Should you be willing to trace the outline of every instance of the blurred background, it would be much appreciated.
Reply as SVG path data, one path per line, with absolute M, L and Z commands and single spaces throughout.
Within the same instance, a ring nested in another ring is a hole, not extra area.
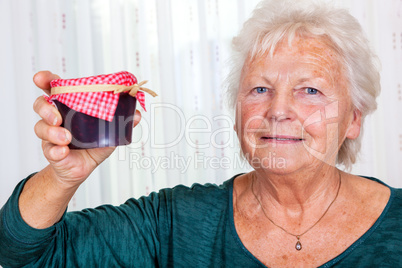
M 233 130 L 233 120 L 224 103 L 223 81 L 228 71 L 226 67 L 232 40 L 259 0 L 29 0 L 0 0 L 0 89 L 1 139 L 0 162 L 0 207 L 5 203 L 17 183 L 28 175 L 45 167 L 47 163 L 41 152 L 41 144 L 33 129 L 39 118 L 33 111 L 32 106 L 36 98 L 44 93 L 32 83 L 32 76 L 40 70 L 50 70 L 64 78 L 83 77 L 126 70 L 134 74 L 139 81 L 149 80 L 147 86 L 159 94 L 157 98 L 147 98 L 147 112 L 141 110 L 143 117 L 141 125 L 135 128 L 131 145 L 118 148 L 113 155 L 98 168 L 77 192 L 69 206 L 70 211 L 107 203 L 117 205 L 132 197 L 138 197 L 159 189 L 180 184 L 204 183 L 209 182 L 219 184 L 236 174 L 249 170 L 249 166 L 240 159 L 236 135 Z M 363 148 L 359 161 L 353 168 L 354 174 L 374 176 L 395 187 L 402 187 L 402 0 L 322 0 L 347 8 L 361 23 L 382 63 L 382 90 L 377 111 L 366 120 L 364 132 Z

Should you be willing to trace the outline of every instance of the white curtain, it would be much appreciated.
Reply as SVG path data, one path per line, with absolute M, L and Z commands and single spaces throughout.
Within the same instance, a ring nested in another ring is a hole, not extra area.
M 30 0 L 0 0 L 0 78 L 2 82 L 0 103 L 1 123 L 0 139 L 2 143 L 0 158 L 0 207 L 4 204 L 18 182 L 31 173 L 41 169 L 47 164 L 41 152 L 40 142 L 32 130 L 39 117 L 32 110 L 33 101 L 43 93 L 32 83 L 32 77 L 38 70 L 50 70 L 65 78 L 81 77 L 126 70 L 133 73 L 140 80 L 149 80 L 147 86 L 160 95 L 155 99 L 147 98 L 147 112 L 142 111 L 143 118 L 141 125 L 135 128 L 131 145 L 118 148 L 113 155 L 98 168 L 77 192 L 70 204 L 70 210 L 92 207 L 105 203 L 119 204 L 131 197 L 137 197 L 162 188 L 182 184 L 190 185 L 195 182 L 203 183 L 210 182 L 218 184 L 238 173 L 250 170 L 241 160 L 232 119 L 225 110 L 223 102 L 222 82 L 227 72 L 226 62 L 230 52 L 230 42 L 259 0 Z M 402 2 L 398 0 L 388 1 L 342 0 L 334 1 L 340 6 L 346 7 L 361 22 L 383 63 L 382 80 L 383 91 L 379 100 L 379 110 L 366 121 L 361 159 L 355 166 L 353 173 L 378 177 L 393 186 L 402 187 L 402 85 Z

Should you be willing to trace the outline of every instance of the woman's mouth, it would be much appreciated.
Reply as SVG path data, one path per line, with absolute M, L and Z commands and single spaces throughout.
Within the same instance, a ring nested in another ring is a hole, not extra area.
M 292 136 L 264 136 L 259 139 L 264 140 L 269 142 L 282 143 L 294 143 L 303 141 L 305 139 L 301 138 Z

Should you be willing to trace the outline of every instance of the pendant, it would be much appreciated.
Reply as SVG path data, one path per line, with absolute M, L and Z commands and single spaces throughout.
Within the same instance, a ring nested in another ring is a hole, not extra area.
M 302 248 L 301 241 L 300 243 L 299 238 L 301 237 L 297 236 L 298 241 L 297 242 L 295 246 L 296 250 L 300 251 Z

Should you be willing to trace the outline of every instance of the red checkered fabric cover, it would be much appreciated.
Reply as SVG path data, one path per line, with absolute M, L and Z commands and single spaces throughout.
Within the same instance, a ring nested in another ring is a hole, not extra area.
M 112 92 L 87 92 L 83 93 L 68 93 L 51 95 L 50 97 L 44 96 L 48 101 L 57 100 L 64 104 L 70 108 L 82 113 L 108 121 L 112 121 L 119 99 L 119 94 L 115 94 Z M 132 74 L 125 71 L 116 73 L 75 79 L 58 79 L 51 81 L 51 87 L 76 86 L 86 85 L 107 84 L 130 86 L 137 83 L 136 77 Z M 136 98 L 145 111 L 145 96 L 143 92 L 137 91 Z

